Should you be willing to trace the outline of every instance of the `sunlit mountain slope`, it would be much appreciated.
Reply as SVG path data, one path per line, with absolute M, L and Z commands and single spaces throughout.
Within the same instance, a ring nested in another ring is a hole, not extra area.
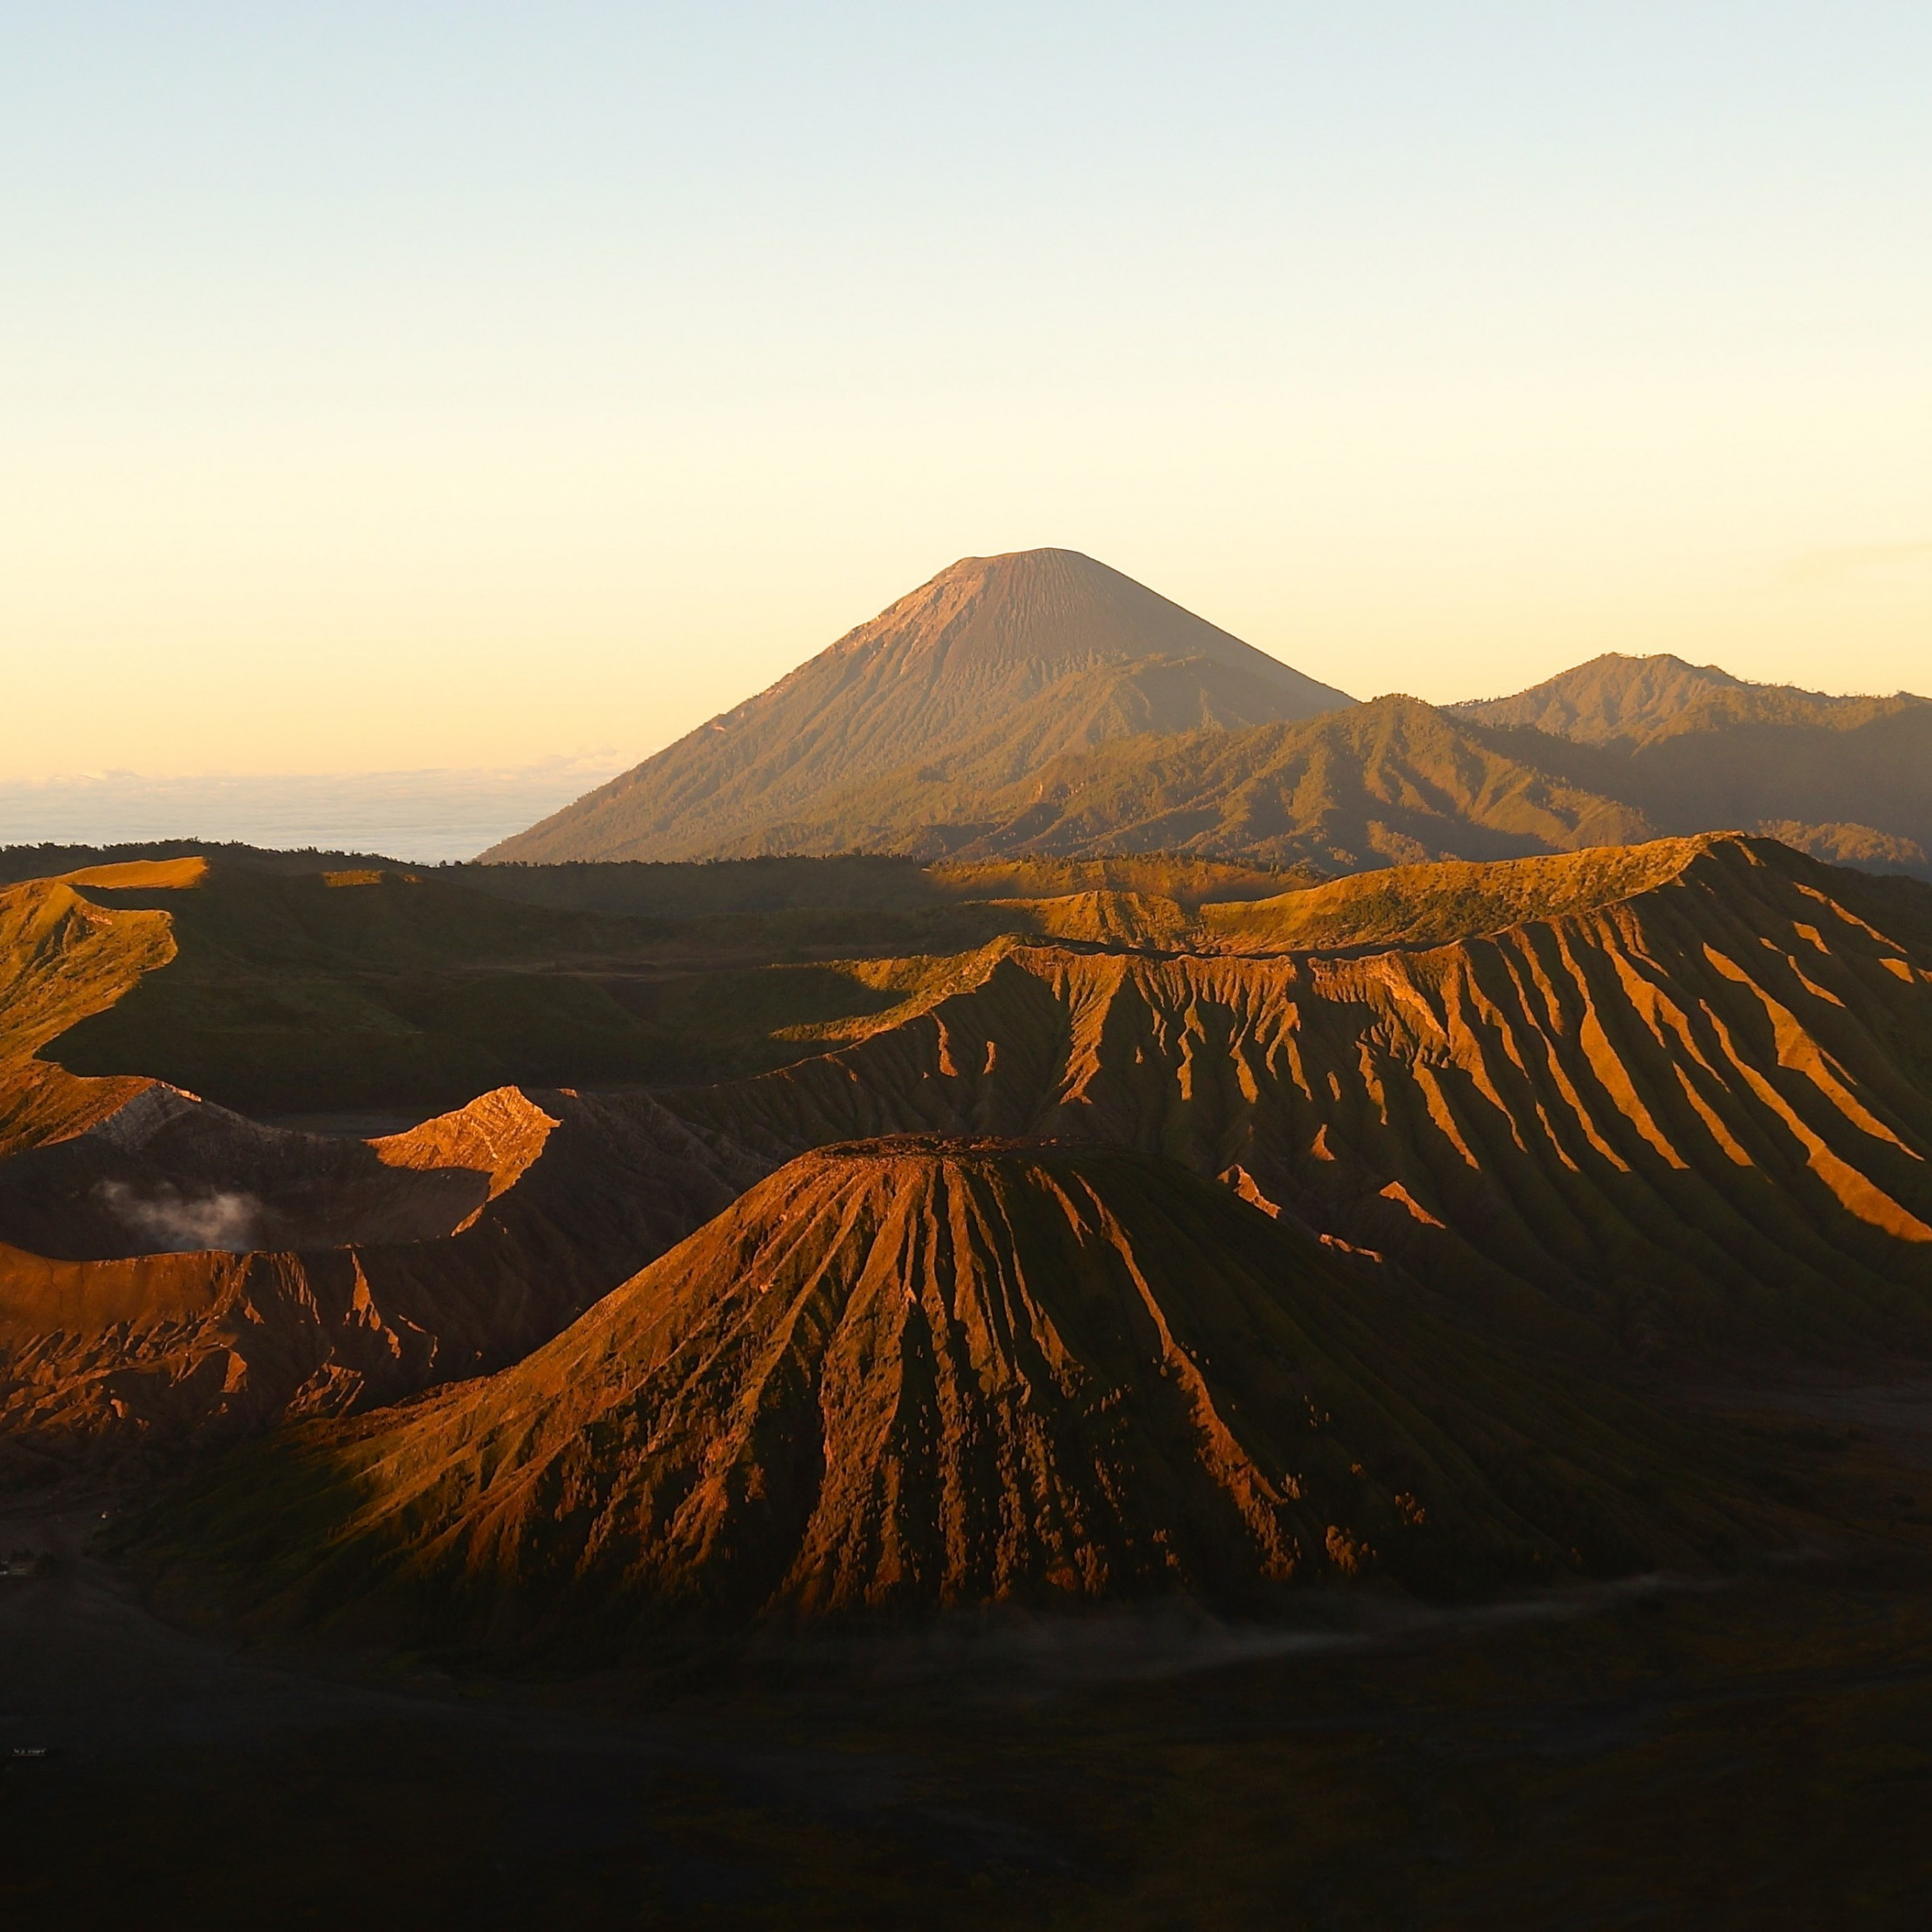
M 1331 916 L 1324 943 L 1366 940 L 1393 949 L 1352 957 L 1288 949 L 1274 957 L 1107 953 L 1001 943 L 949 996 L 860 1042 L 760 1079 L 665 1096 L 684 1117 L 725 1130 L 769 1160 L 851 1136 L 916 1130 L 1067 1135 L 1168 1154 L 1358 1245 L 1400 1256 L 1431 1279 L 1521 1320 L 1539 1306 L 1586 1317 L 1640 1348 L 1672 1337 L 1743 1348 L 1777 1336 L 1932 1338 L 1932 889 L 1826 868 L 1768 841 L 1715 838 L 1566 862 L 1604 889 L 1593 904 L 1551 863 L 1548 916 L 1509 881 L 1472 887 L 1466 868 L 1445 869 L 1473 936 L 1405 949 L 1385 904 L 1370 898 L 1359 927 Z M 1409 877 L 1423 942 L 1446 939 L 1424 876 Z

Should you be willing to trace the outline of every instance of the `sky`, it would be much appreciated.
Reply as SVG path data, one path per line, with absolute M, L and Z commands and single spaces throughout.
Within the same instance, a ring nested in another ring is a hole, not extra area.
M 0 5 L 0 781 L 83 772 L 345 772 L 633 760 L 752 692 L 960 556 L 1051 544 L 1087 551 L 1326 682 L 1442 701 L 1516 689 L 1603 651 L 1671 652 L 1751 678 L 1837 690 L 1932 689 L 1932 14 L 1904 3 L 586 3 L 587 0 Z

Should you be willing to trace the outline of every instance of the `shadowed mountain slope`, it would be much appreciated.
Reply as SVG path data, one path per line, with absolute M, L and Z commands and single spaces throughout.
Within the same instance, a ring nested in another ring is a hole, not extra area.
M 1793 1339 L 1831 1347 L 1879 1337 L 1932 1348 L 1932 889 L 1826 868 L 1770 842 L 1714 837 L 1644 853 L 1566 862 L 1597 877 L 1606 897 L 1594 903 L 1552 862 L 1547 917 L 1509 881 L 1485 888 L 1451 868 L 1472 936 L 1356 957 L 1111 955 L 1002 942 L 931 1007 L 828 1055 L 751 1081 L 664 1095 L 683 1117 L 724 1130 L 767 1160 L 852 1136 L 916 1131 L 1046 1134 L 1156 1150 L 1421 1272 L 1424 1279 L 1513 1322 L 1582 1318 L 1640 1349 L 1670 1338 L 1740 1349 Z M 1371 900 L 1360 928 L 1331 917 L 1325 943 L 1399 941 L 1386 905 Z M 1439 910 L 1412 879 L 1426 940 L 1442 937 Z
M 1693 666 L 1672 657 L 1631 658 L 1610 653 L 1513 697 L 1455 705 L 1456 716 L 1490 731 L 1499 749 L 1571 783 L 1626 802 L 1665 831 L 1687 833 L 1727 826 L 1757 827 L 1831 860 L 1932 876 L 1932 700 L 1902 692 L 1888 697 L 1849 697 L 1743 683 L 1713 666 Z
M 0 893 L 0 973 L 10 980 L 0 1050 L 0 1154 L 69 1132 L 128 1099 L 144 1074 L 241 1110 L 275 1115 L 445 1108 L 499 1085 L 572 1086 L 748 1070 L 809 1053 L 811 1028 L 896 1005 L 897 996 L 850 964 L 861 947 L 923 956 L 977 946 L 998 930 L 1026 929 L 1023 912 L 958 901 L 910 867 L 906 910 L 826 907 L 680 920 L 611 916 L 467 889 L 445 875 L 353 869 L 292 877 L 218 864 L 166 882 L 149 867 L 24 883 Z M 536 874 L 502 868 L 535 888 Z M 115 1076 L 104 1086 L 70 1075 Z M 575 882 L 595 898 L 599 881 Z
M 427 874 L 354 868 L 297 874 L 215 863 L 199 857 L 105 864 L 0 890 L 0 971 L 10 982 L 0 1013 L 0 1077 L 43 1098 L 39 1111 L 17 1123 L 7 1143 L 16 1148 L 96 1117 L 79 1105 L 51 1115 L 45 1096 L 85 1095 L 63 1075 L 151 1076 L 242 1108 L 449 1105 L 519 1075 L 572 1070 L 540 1064 L 585 1032 L 621 1064 L 626 1015 L 566 976 L 534 980 L 530 969 L 619 954 L 638 942 L 631 923 L 523 906 L 468 891 Z M 518 1008 L 539 1064 L 507 1065 L 479 1041 L 471 1008 Z M 107 1098 L 114 1105 L 129 1097 L 124 1083 Z
M 1122 740 L 1045 762 L 1018 781 L 991 787 L 934 772 L 926 784 L 908 787 L 902 776 L 826 796 L 812 817 L 795 817 L 765 835 L 789 850 L 831 851 L 845 844 L 968 860 L 1023 854 L 1070 857 L 1163 851 L 1222 860 L 1310 864 L 1330 872 L 1448 857 L 1485 860 L 1650 837 L 1652 830 L 1642 814 L 1509 755 L 1442 711 L 1399 695 L 1296 722 Z
M 493 1641 L 618 1639 L 671 1623 L 705 1631 L 757 1620 L 1176 1592 L 1227 1608 L 1263 1604 L 1284 1587 L 1376 1578 L 1432 1592 L 1656 1561 L 1690 1562 L 1737 1528 L 1693 1479 L 1672 1511 L 1639 1508 L 1631 1494 L 1661 1470 L 1663 1427 L 1599 1386 L 1584 1404 L 1552 1376 L 1479 1346 L 1396 1280 L 1365 1282 L 1312 1241 L 1173 1163 L 1132 1155 L 1042 1146 L 892 1141 L 829 1148 L 789 1164 L 530 1359 L 497 1376 L 361 1424 L 312 1428 L 267 1446 L 174 1513 L 175 1534 L 196 1561 L 222 1568 L 247 1601 L 310 1617 L 380 1617 Z
M 914 791 L 939 781 L 993 787 L 1016 780 L 1058 754 L 1122 736 L 1308 717 L 1352 702 L 1102 565 L 1074 552 L 1048 549 L 963 559 L 763 692 L 485 856 L 495 861 L 665 859 L 796 850 L 777 828 L 815 815 L 825 793 L 887 778 Z
M 1154 854 L 1069 859 L 1030 856 L 933 865 L 904 856 L 849 853 L 826 856 L 765 856 L 692 863 L 633 861 L 540 865 L 478 863 L 448 869 L 447 876 L 484 893 L 532 904 L 676 920 L 849 911 L 870 916 L 889 936 L 895 918 L 974 903 L 1043 899 L 1093 890 L 1137 890 L 1168 897 L 1186 904 L 1275 896 L 1316 878 L 1302 869 Z

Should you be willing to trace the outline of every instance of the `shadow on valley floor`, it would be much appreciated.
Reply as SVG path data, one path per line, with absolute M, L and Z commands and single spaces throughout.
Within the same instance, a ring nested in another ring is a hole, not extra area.
M 1841 1547 L 1714 1589 L 1651 1582 L 1533 1604 L 1271 1632 L 1128 1617 L 883 1647 L 770 1647 L 703 1681 L 644 1671 L 564 1681 L 469 1679 L 242 1647 L 160 1623 L 86 1546 L 109 1501 L 0 1520 L 0 1547 L 36 1574 L 0 1578 L 0 1825 L 10 1916 L 31 1926 L 321 1926 L 1289 1928 L 1917 1927 L 1932 1896 L 1922 1821 L 1932 1777 L 1932 1536 L 1911 1505 L 1932 1481 L 1792 1386 L 1781 1404 L 1796 1479 L 1847 1526 Z M 1932 1413 L 1932 1385 L 1889 1389 L 1888 1413 Z

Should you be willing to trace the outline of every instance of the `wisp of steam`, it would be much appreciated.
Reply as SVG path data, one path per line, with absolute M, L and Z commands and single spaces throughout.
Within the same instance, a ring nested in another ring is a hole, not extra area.
M 252 1194 L 222 1191 L 189 1196 L 167 1183 L 145 1196 L 122 1181 L 102 1181 L 95 1194 L 122 1225 L 162 1252 L 187 1253 L 209 1251 L 246 1252 L 260 1244 L 255 1235 L 263 1204 Z

